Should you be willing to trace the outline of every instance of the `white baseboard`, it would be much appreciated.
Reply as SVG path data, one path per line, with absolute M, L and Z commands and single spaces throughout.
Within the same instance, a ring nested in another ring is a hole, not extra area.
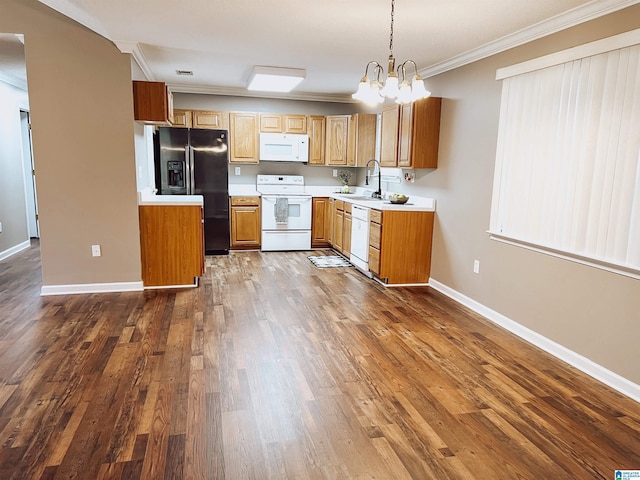
M 56 285 L 43 285 L 41 289 L 41 296 L 77 294 L 98 293 L 119 292 L 136 291 L 143 291 L 143 281 L 137 282 L 100 283 L 86 284 Z
M 466 296 L 431 278 L 428 284 L 433 288 L 516 335 L 552 355 L 636 401 L 640 403 L 640 386 L 579 354 L 551 340 Z
M 4 251 L 0 252 L 0 261 L 1 261 L 13 255 L 30 247 L 31 243 L 30 240 L 26 240 L 26 241 L 12 247 Z

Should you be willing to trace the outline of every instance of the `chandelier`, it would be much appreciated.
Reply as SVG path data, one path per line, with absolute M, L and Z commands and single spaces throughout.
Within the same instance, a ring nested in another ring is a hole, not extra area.
M 393 55 L 393 35 L 395 0 L 391 0 L 391 17 L 388 68 L 387 80 L 381 81 L 381 77 L 384 72 L 383 67 L 376 61 L 371 61 L 366 65 L 365 73 L 359 84 L 357 92 L 351 96 L 355 99 L 370 104 L 379 104 L 384 102 L 386 98 L 393 99 L 396 103 L 405 104 L 430 96 L 430 92 L 425 89 L 424 82 L 418 73 L 416 63 L 412 60 L 408 60 L 395 67 L 395 59 Z M 413 64 L 414 74 L 410 82 L 407 80 L 407 64 Z M 369 71 L 372 66 L 373 78 L 369 80 Z

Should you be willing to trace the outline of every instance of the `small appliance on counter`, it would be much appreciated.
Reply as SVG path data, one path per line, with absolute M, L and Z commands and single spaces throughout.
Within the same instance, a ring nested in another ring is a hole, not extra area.
M 204 199 L 204 230 L 206 254 L 228 254 L 230 243 L 229 220 L 228 175 L 228 131 L 222 130 L 159 127 L 154 134 L 156 184 L 159 195 L 202 195 Z

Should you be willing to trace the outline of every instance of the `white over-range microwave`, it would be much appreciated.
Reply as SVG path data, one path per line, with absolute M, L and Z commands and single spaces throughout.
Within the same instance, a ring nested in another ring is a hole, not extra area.
M 305 134 L 260 133 L 260 161 L 304 162 L 308 162 L 309 148 L 309 137 Z

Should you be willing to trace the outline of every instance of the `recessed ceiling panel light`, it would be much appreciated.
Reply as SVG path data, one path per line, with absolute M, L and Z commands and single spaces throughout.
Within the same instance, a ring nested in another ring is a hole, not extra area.
M 255 91 L 289 92 L 305 78 L 306 74 L 306 70 L 300 69 L 273 67 L 256 66 L 255 65 L 249 78 L 247 89 Z

